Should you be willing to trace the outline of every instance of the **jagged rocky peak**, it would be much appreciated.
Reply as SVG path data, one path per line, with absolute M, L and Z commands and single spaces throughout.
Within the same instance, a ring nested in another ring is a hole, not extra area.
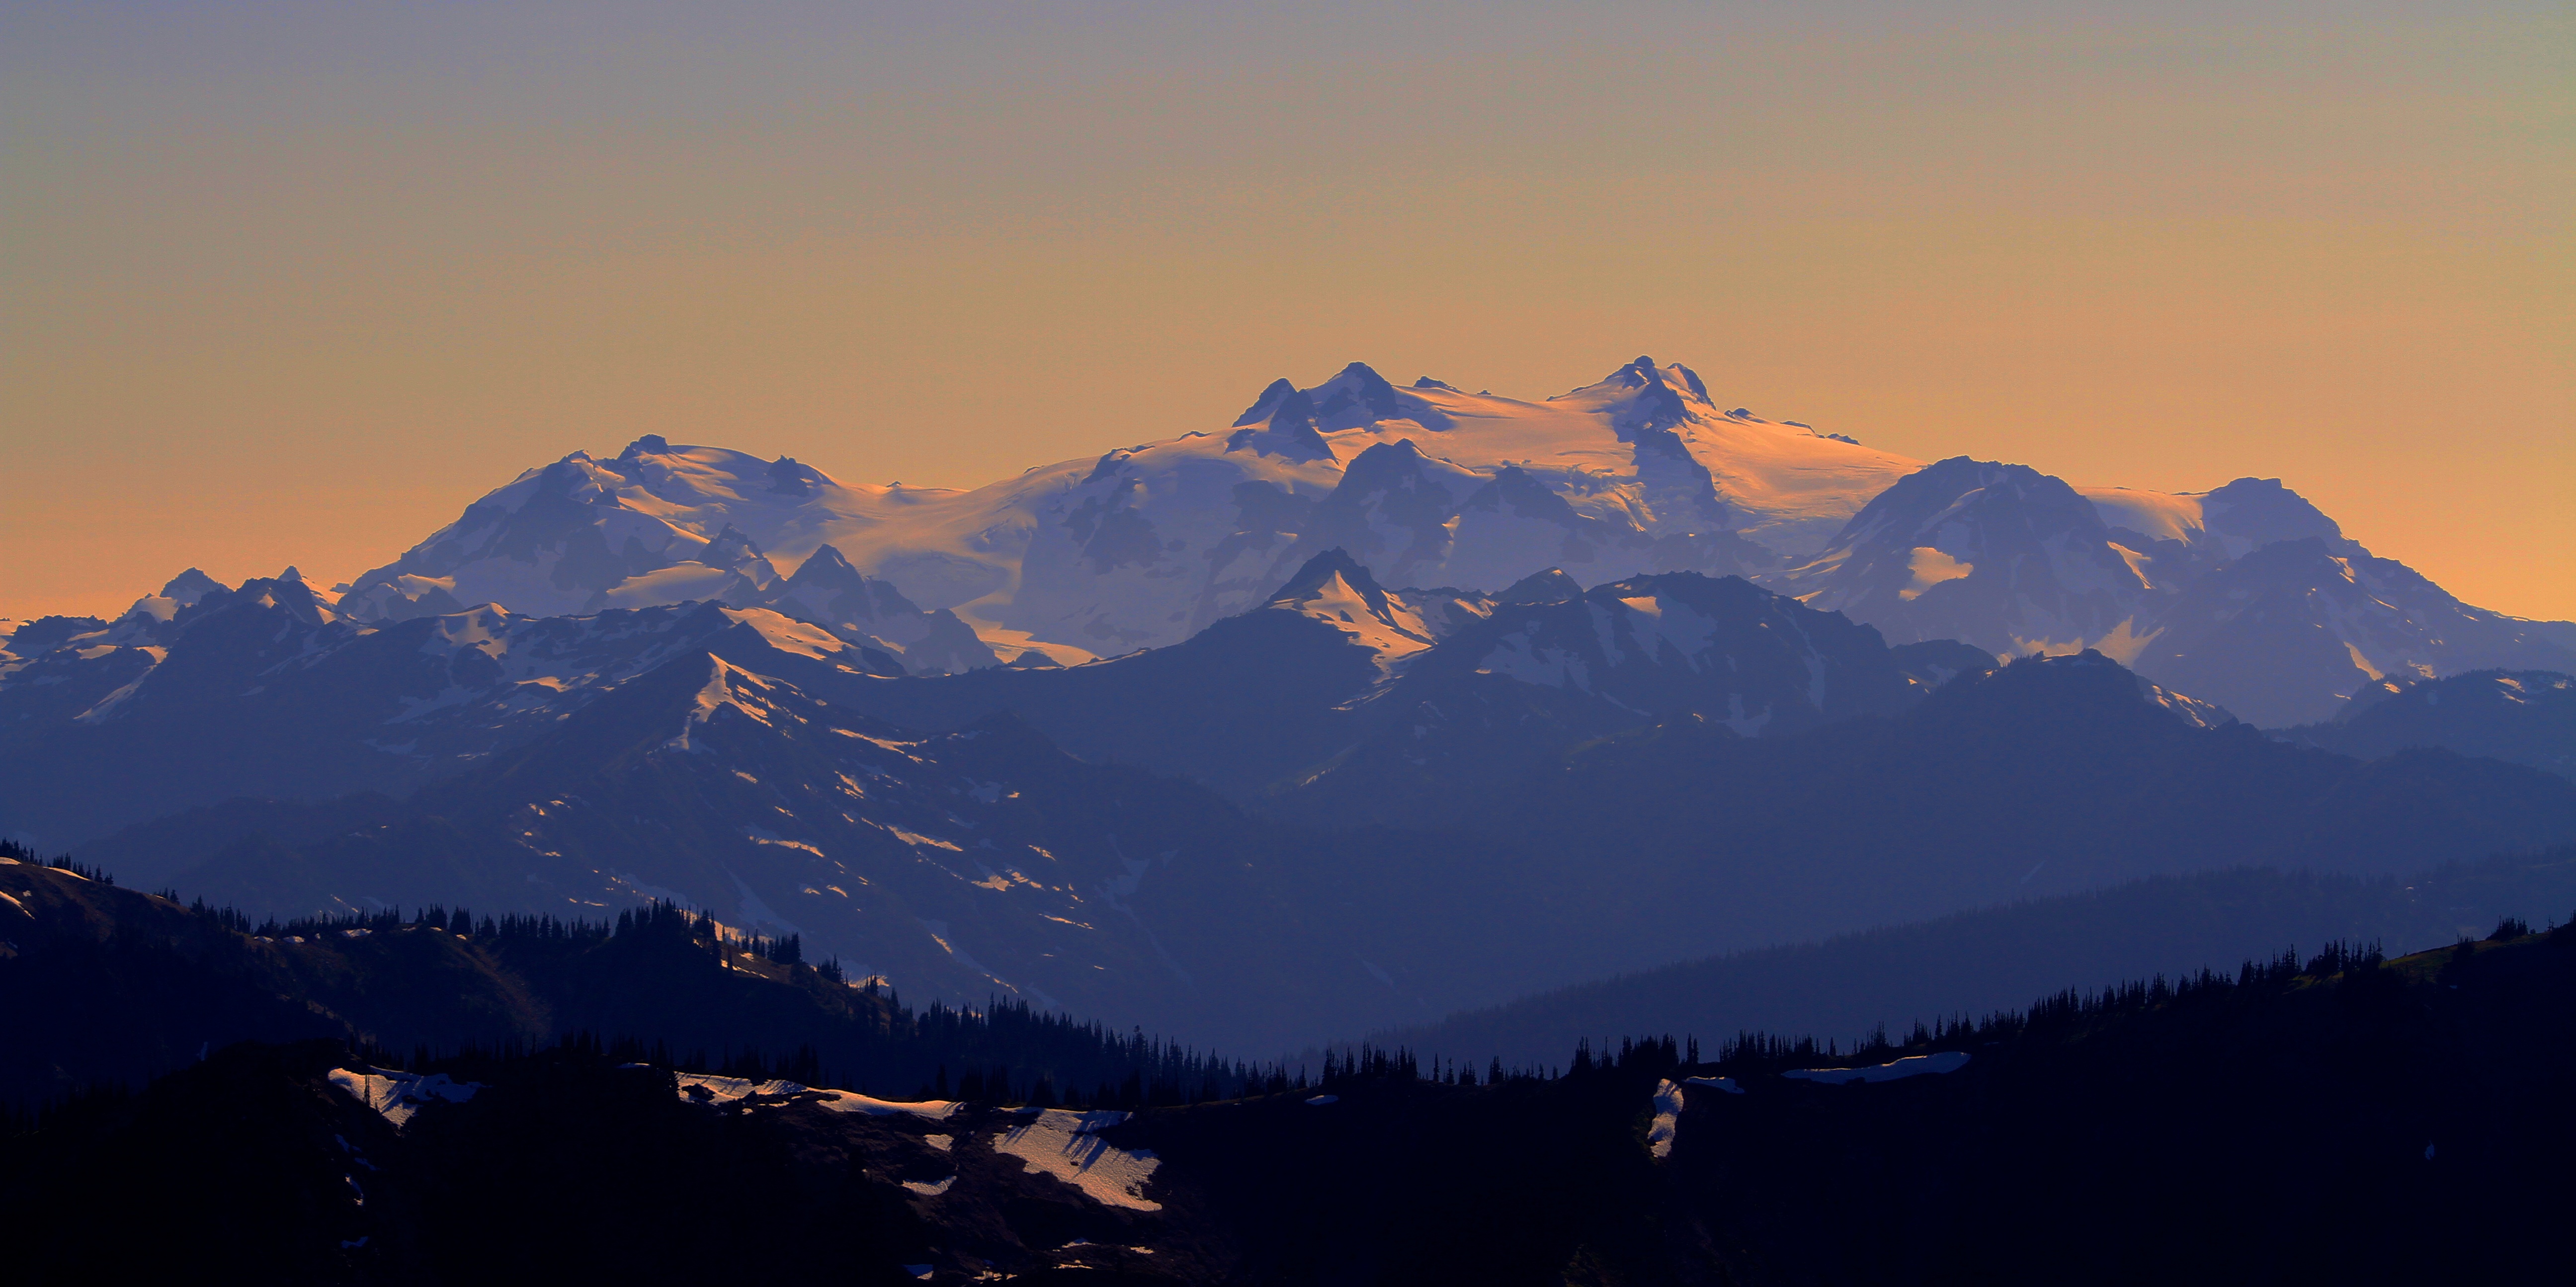
M 675 449 L 659 434 L 647 434 L 639 437 L 625 447 L 617 459 L 632 460 L 647 455 L 672 455 Z M 585 460 L 589 459 L 585 453 L 574 453 Z
M 787 579 L 786 584 L 791 588 L 803 589 L 864 591 L 869 579 L 849 562 L 836 546 L 826 543 L 816 548 Z
M 824 544 L 807 557 L 794 574 L 775 582 L 756 602 L 804 619 L 813 618 L 832 628 L 854 626 L 864 628 L 890 619 L 920 617 L 922 610 L 886 580 L 864 576 L 834 545 Z
M 1235 422 L 1235 428 L 1266 424 L 1273 433 L 1289 431 L 1302 424 L 1324 434 L 1396 421 L 1410 422 L 1432 432 L 1447 431 L 1454 422 L 1431 401 L 1410 390 L 1400 389 L 1364 363 L 1353 362 L 1317 386 L 1300 391 L 1288 379 L 1275 380 Z M 1452 391 L 1449 386 L 1426 377 L 1413 387 Z
M 791 457 L 782 455 L 770 464 L 766 471 L 770 491 L 777 494 L 803 497 L 811 494 L 813 482 L 820 481 L 820 475 L 810 467 L 801 464 Z
M 1283 377 L 1275 380 L 1265 387 L 1255 400 L 1232 424 L 1237 428 L 1256 425 L 1272 419 L 1283 399 L 1298 392 L 1292 382 Z
M 2233 556 L 2276 542 L 2314 538 L 2333 544 L 2343 543 L 2344 535 L 2335 521 L 2277 479 L 2238 478 L 2200 498 L 2205 529 L 2227 541 Z
M 13 633 L 6 636 L 7 650 L 21 657 L 32 657 L 57 647 L 70 640 L 107 630 L 109 623 L 97 617 L 52 615 L 34 619 L 18 625 Z
M 1393 480 L 1418 474 L 1422 464 L 1431 459 L 1411 438 L 1397 438 L 1373 444 L 1362 451 L 1345 466 L 1343 488 L 1356 488 L 1362 491 L 1385 485 Z
M 1673 387 L 1668 377 L 1679 380 L 1679 388 L 1686 389 L 1697 401 L 1708 402 L 1708 394 L 1704 384 L 1694 371 L 1683 365 L 1658 366 L 1651 357 L 1642 355 L 1605 379 L 1604 384 L 1616 383 L 1632 388 Z
M 194 567 L 190 567 L 166 583 L 159 592 L 158 597 L 170 599 L 183 606 L 192 606 L 208 594 L 225 592 L 230 588 Z
M 1419 395 L 1406 395 L 1364 363 L 1354 362 L 1310 392 L 1320 429 L 1331 431 L 1395 420 L 1414 420 L 1435 431 L 1449 427 L 1447 418 L 1432 411 Z
M 1368 568 L 1338 546 L 1312 555 L 1264 608 L 1300 614 L 1332 626 L 1375 654 L 1381 667 L 1391 667 L 1397 660 L 1430 647 L 1439 632 L 1406 597 L 1384 590 Z
M 700 553 L 699 561 L 710 567 L 736 568 L 752 562 L 766 562 L 763 553 L 749 536 L 728 522 Z
M 1526 577 L 1508 587 L 1497 596 L 1495 602 L 1499 604 L 1539 604 L 1570 601 L 1582 597 L 1585 588 L 1563 569 L 1551 568 Z
M 1705 386 L 1696 373 L 1681 365 L 1659 366 L 1650 356 L 1641 356 L 1594 384 L 1573 390 L 1552 400 L 1610 414 L 1614 428 L 1625 437 L 1661 434 L 1681 424 L 1700 420 L 1703 407 L 1714 415 Z
M 1336 578 L 1378 607 L 1382 607 L 1386 594 L 1366 567 L 1342 549 L 1337 547 L 1322 551 L 1309 558 L 1269 601 L 1271 605 L 1293 604 L 1313 598 L 1327 589 Z
M 1266 389 L 1261 398 L 1236 421 L 1239 427 L 1228 437 L 1227 451 L 1248 450 L 1260 455 L 1274 455 L 1302 461 L 1329 460 L 1333 453 L 1318 431 L 1315 405 L 1309 396 L 1281 378 Z
M 282 575 L 276 578 L 252 578 L 227 595 L 210 595 L 200 603 L 208 608 L 248 604 L 274 606 L 309 624 L 326 624 L 340 619 L 340 615 L 301 575 Z M 297 570 L 291 567 L 285 573 L 294 574 Z

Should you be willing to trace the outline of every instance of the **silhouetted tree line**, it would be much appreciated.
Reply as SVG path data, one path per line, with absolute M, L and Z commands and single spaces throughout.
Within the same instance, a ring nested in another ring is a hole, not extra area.
M 1846 1050 L 1840 1041 L 1742 1030 L 1720 1043 L 1713 1059 L 1703 1062 L 1698 1038 L 1667 1035 L 1618 1038 L 1615 1053 L 1606 1039 L 1597 1052 L 1589 1039 L 1579 1040 L 1565 1069 L 1505 1070 L 1498 1058 L 1490 1064 L 1486 1082 L 1590 1077 L 1607 1073 L 1669 1075 L 1677 1072 L 1749 1075 L 1820 1066 L 1873 1064 L 1911 1055 L 2033 1037 L 2063 1036 L 2131 1014 L 2165 1007 L 2257 999 L 2301 987 L 2337 981 L 2361 989 L 2394 984 L 2380 972 L 2387 958 L 2379 943 L 2357 944 L 2337 940 L 2304 957 L 2295 946 L 2262 960 L 2247 959 L 2233 972 L 2204 969 L 2174 980 L 2160 975 L 2092 990 L 2070 989 L 2039 998 L 2026 1009 L 1917 1021 L 1900 1040 L 1882 1027 Z M 1325 1055 L 1324 1085 L 1363 1079 L 1420 1079 L 1419 1060 L 1412 1051 L 1380 1049 L 1363 1044 L 1348 1056 Z M 2445 969 L 2464 963 L 2485 943 L 2502 942 L 2534 933 L 2525 921 L 2508 915 L 2482 940 L 2464 938 L 2452 947 Z M 1473 1086 L 1475 1073 L 1435 1062 L 1430 1080 Z M 2550 943 L 2576 947 L 2576 919 L 2549 930 Z
M 807 962 L 800 936 L 746 934 L 682 906 L 658 901 L 599 920 L 538 914 L 483 915 L 438 905 L 260 920 L 198 899 L 186 911 L 248 942 L 302 940 L 338 949 L 359 973 L 332 975 L 351 995 L 309 998 L 328 1005 L 308 1012 L 301 997 L 282 997 L 274 959 L 255 953 L 183 954 L 166 927 L 63 942 L 47 951 L 46 978 L 60 973 L 74 987 L 45 986 L 47 1022 L 25 1035 L 36 1045 L 82 1047 L 113 1031 L 130 1050 L 82 1069 L 28 1068 L 0 1100 L 55 1096 L 89 1080 L 138 1081 L 185 1062 L 205 1043 L 329 1036 L 390 1035 L 397 1066 L 522 1057 L 560 1040 L 604 1042 L 629 1059 L 681 1070 L 899 1095 L 953 1085 L 957 1094 L 986 1102 L 1134 1107 L 1199 1102 L 1299 1084 L 1277 1065 L 1261 1065 L 995 997 L 982 1006 L 906 1006 L 881 977 L 851 980 L 836 959 Z M 453 935 L 523 981 L 540 1005 L 524 1014 L 489 1014 L 489 1001 L 406 985 L 407 958 L 361 947 L 374 935 L 427 931 Z M 711 992 L 691 959 L 736 970 L 747 955 L 778 988 L 720 984 Z M 506 1028 L 517 1022 L 519 1035 L 452 1036 Z M 574 1030 L 541 1032 L 555 1013 Z M 424 1046 L 405 1033 L 449 1033 Z M 0 962 L 0 974 L 35 964 Z
M 1881 1062 L 1907 1054 L 2065 1032 L 2156 1006 L 2203 1004 L 2335 978 L 2368 980 L 2385 959 L 2379 945 L 2331 942 L 2309 956 L 2292 949 L 2236 969 L 2126 982 L 2094 992 L 2072 989 L 2039 998 L 2025 1009 L 1915 1023 L 1900 1039 L 1883 1028 L 1855 1044 L 1740 1030 L 1704 1061 L 1697 1037 L 1666 1034 L 1579 1043 L 1565 1068 L 1463 1063 L 1406 1049 L 1361 1044 L 1324 1051 L 1318 1077 L 1302 1062 L 1248 1062 L 995 996 L 982 1006 L 907 1006 L 881 978 L 850 981 L 837 960 L 807 963 L 800 937 L 745 934 L 685 907 L 658 901 L 599 920 L 516 914 L 493 916 L 441 906 L 262 920 L 197 899 L 190 911 L 247 938 L 331 940 L 354 931 L 436 930 L 465 938 L 539 984 L 584 977 L 626 990 L 624 1014 L 649 1013 L 661 994 L 630 966 L 674 957 L 582 960 L 610 944 L 677 946 L 731 966 L 744 955 L 768 962 L 805 999 L 720 1028 L 773 1039 L 674 1048 L 660 1037 L 583 1029 L 542 1038 L 459 1043 L 442 1051 L 418 1044 L 398 1062 L 409 1066 L 519 1057 L 561 1045 L 684 1071 L 980 1102 L 1138 1109 L 1375 1082 L 1425 1082 L 1459 1087 L 1687 1070 L 1750 1074 L 1846 1062 Z M 2531 927 L 2507 917 L 2487 941 L 2521 937 Z M 37 863 L 25 847 L 0 840 L 0 855 Z M 677 1032 L 707 1015 L 675 1016 L 661 1025 Z M 374 1030 L 399 1032 L 402 1016 L 380 1016 Z M 2465 940 L 2453 948 L 2453 960 L 2466 961 L 2479 944 Z M 2574 925 L 2552 934 L 2576 942 Z M 41 865 L 79 871 L 60 858 Z M 656 1025 L 661 1016 L 616 1022 Z
M 1956 1049 L 2023 1038 L 2063 1036 L 2131 1014 L 2168 1007 L 2222 1004 L 2280 994 L 2296 987 L 2336 981 L 2359 989 L 2394 985 L 2381 971 L 2386 959 L 2381 945 L 2333 941 L 2304 959 L 2295 945 L 2266 960 L 2247 959 L 2234 973 L 2205 968 L 2174 980 L 2159 974 L 2147 980 L 2123 982 L 2095 991 L 2071 988 L 2036 1000 L 2025 1010 L 1945 1017 L 1926 1024 L 1918 1021 L 1902 1040 L 1893 1039 L 1883 1027 L 1845 1052 L 1839 1042 L 1803 1037 L 1792 1040 L 1765 1033 L 1741 1032 L 1721 1045 L 1713 1066 L 1729 1074 L 1767 1073 L 1827 1063 L 1871 1064 L 1938 1049 Z M 2484 941 L 2498 942 L 2532 933 L 2528 924 L 2507 916 Z M 2552 931 L 2552 942 L 2576 943 L 2576 922 Z M 2464 939 L 2452 949 L 2454 962 L 2476 950 L 2478 941 Z
M 112 886 L 116 883 L 113 875 L 101 869 L 85 866 L 76 861 L 67 854 L 48 859 L 40 857 L 28 846 L 0 837 L 0 858 L 66 871 L 101 884 Z

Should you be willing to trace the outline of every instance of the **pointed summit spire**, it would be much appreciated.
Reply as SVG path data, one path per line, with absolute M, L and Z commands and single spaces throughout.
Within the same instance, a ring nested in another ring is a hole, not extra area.
M 1309 397 L 1283 380 L 1275 382 L 1247 416 L 1266 411 L 1266 421 L 1260 428 L 1239 428 L 1228 438 L 1226 451 L 1249 450 L 1260 456 L 1276 455 L 1300 461 L 1330 460 L 1332 451 L 1317 430 L 1315 408 Z
M 807 587 L 859 588 L 865 580 L 864 575 L 857 570 L 835 546 L 827 543 L 816 548 L 799 566 L 787 583 L 792 587 Z
M 1287 379 L 1281 378 L 1275 380 L 1262 391 L 1253 404 L 1244 411 L 1233 424 L 1233 428 L 1255 425 L 1272 418 L 1281 399 L 1297 392 L 1294 385 Z
M 749 535 L 727 522 L 702 553 L 700 561 L 709 566 L 733 567 L 752 560 L 763 559 L 763 553 Z
M 1337 577 L 1377 609 L 1383 609 L 1385 593 L 1366 567 L 1340 547 L 1322 551 L 1310 557 L 1268 601 L 1273 604 L 1298 602 L 1313 597 Z

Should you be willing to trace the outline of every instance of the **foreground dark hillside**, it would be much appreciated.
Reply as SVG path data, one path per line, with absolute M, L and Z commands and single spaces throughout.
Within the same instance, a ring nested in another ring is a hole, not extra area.
M 1541 1077 L 1431 1067 L 1380 1051 L 1310 1087 L 1120 1116 L 1041 1113 L 971 1092 L 967 1104 L 878 1105 L 788 1083 L 707 1088 L 662 1064 L 584 1045 L 431 1065 L 471 1089 L 384 1117 L 352 1094 L 370 1071 L 333 1045 L 235 1046 L 134 1096 L 86 1096 L 0 1147 L 0 1230 L 23 1282 L 128 1280 L 219 1264 L 276 1281 L 406 1283 L 787 1276 L 882 1282 L 1695 1284 L 2172 1282 L 2333 1283 L 2555 1278 L 2561 1213 L 2576 1189 L 2576 929 L 2534 934 L 2507 924 L 2491 938 L 2390 961 L 2340 948 L 2172 982 L 2160 978 L 1839 1056 L 1811 1045 L 1749 1038 L 1696 1065 L 1690 1047 L 1651 1038 Z M 1781 1076 L 1800 1067 L 1879 1065 L 1937 1050 L 1952 1070 L 1847 1086 Z M 155 1238 L 126 1237 L 137 1211 L 150 1211 Z
M 668 906 L 646 908 L 605 924 L 481 916 L 461 908 L 255 926 L 237 913 L 187 906 L 25 860 L 0 861 L 0 1033 L 0 1106 L 30 1104 L 98 1083 L 137 1084 L 235 1042 L 327 1039 L 396 1051 L 531 1048 L 579 1035 L 628 1040 L 701 1067 L 794 1063 L 809 1078 L 829 1073 L 850 1086 L 902 1093 L 969 1076 L 1027 1087 L 1043 1079 L 1072 1093 L 1137 1079 L 1143 1087 L 1239 1083 L 1246 1074 L 1161 1043 L 1005 1003 L 985 1010 L 912 1009 L 877 982 L 848 979 L 833 961 L 804 962 L 801 943 L 742 937 Z

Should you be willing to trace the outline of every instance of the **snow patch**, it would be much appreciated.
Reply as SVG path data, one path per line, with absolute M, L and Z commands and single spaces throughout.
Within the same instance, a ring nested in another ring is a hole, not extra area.
M 782 1080 L 751 1081 L 747 1079 L 678 1072 L 675 1076 L 677 1096 L 686 1102 L 710 1105 L 732 1103 L 757 1096 L 782 1100 L 807 1092 L 809 1088 L 799 1083 Z
M 483 1087 L 480 1083 L 457 1083 L 444 1074 L 424 1075 L 372 1067 L 364 1072 L 336 1068 L 328 1074 L 330 1083 L 378 1113 L 394 1126 L 401 1129 L 423 1106 L 435 1102 L 467 1102 Z
M 1967 577 L 1974 572 L 1974 564 L 1957 559 L 1932 546 L 1913 548 L 1907 565 L 1911 578 L 1907 587 L 1898 591 L 1900 600 L 1915 600 L 1933 586 L 1943 582 Z
M 1141 1211 L 1160 1211 L 1162 1205 L 1145 1199 L 1141 1193 L 1160 1161 L 1150 1150 L 1121 1150 L 1096 1137 L 1096 1132 L 1126 1121 L 1128 1113 L 1111 1110 L 1084 1112 L 1046 1108 L 1038 1111 L 1032 1120 L 995 1136 L 993 1149 L 1020 1158 L 1027 1172 L 1050 1174 L 1105 1205 Z
M 1668 1079 L 1658 1081 L 1651 1101 L 1654 1113 L 1648 1136 L 1649 1152 L 1658 1159 L 1670 1156 L 1677 1133 L 1678 1118 L 1684 1107 L 1684 1096 L 1680 1087 Z
M 931 1120 L 944 1120 L 959 1111 L 963 1104 L 956 1101 L 930 1101 L 908 1102 L 887 1101 L 847 1091 L 823 1090 L 815 1092 L 823 1097 L 814 1101 L 818 1106 L 834 1112 L 881 1116 L 909 1115 Z M 951 1145 L 951 1136 L 925 1136 L 932 1146 L 944 1151 Z

